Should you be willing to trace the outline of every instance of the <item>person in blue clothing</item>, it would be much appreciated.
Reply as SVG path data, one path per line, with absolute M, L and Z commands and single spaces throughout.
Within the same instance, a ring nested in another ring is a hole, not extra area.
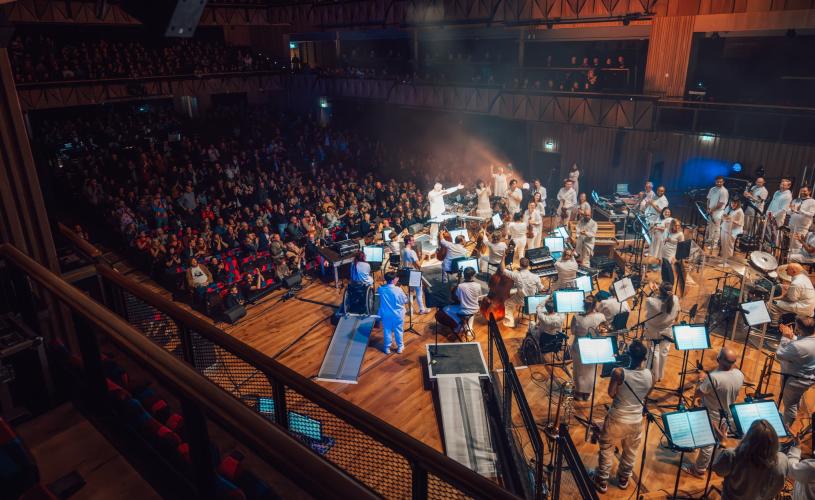
M 384 274 L 385 284 L 379 287 L 378 291 L 379 295 L 379 307 L 378 314 L 381 318 L 384 340 L 384 345 L 383 349 L 385 354 L 389 354 L 393 336 L 397 345 L 397 353 L 403 353 L 403 325 L 405 313 L 405 306 L 409 301 L 408 297 L 398 285 L 398 274 L 392 270 Z
M 373 286 L 373 278 L 371 274 L 371 266 L 366 261 L 365 253 L 361 251 L 355 256 L 354 262 L 351 267 L 351 281 L 358 281 L 364 283 L 368 286 Z

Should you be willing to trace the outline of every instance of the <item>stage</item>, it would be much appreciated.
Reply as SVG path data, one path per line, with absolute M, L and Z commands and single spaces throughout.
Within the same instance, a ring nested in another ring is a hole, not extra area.
M 284 291 L 277 291 L 248 309 L 248 315 L 235 325 L 217 324 L 226 332 L 394 426 L 442 452 L 443 445 L 437 409 L 427 383 L 427 367 L 423 361 L 427 353 L 426 344 L 433 342 L 435 322 L 432 314 L 414 316 L 414 327 L 420 334 L 405 333 L 405 349 L 403 353 L 386 355 L 382 352 L 382 331 L 378 327 L 372 331 L 356 385 L 315 380 L 335 329 L 329 320 L 334 309 L 326 304 L 340 304 L 344 288 L 336 289 L 332 281 L 307 278 L 296 297 L 281 301 Z M 518 352 L 527 330 L 526 320 L 515 328 L 499 327 L 537 423 L 546 424 L 550 368 L 543 365 L 524 367 Z M 665 498 L 673 489 L 679 455 L 660 446 L 665 441 L 656 427 L 652 425 L 647 445 L 648 458 L 643 477 L 643 492 L 646 498 Z M 687 311 L 715 286 L 716 269 L 702 268 L 689 285 L 681 302 L 683 312 L 678 319 L 685 319 Z M 591 470 L 597 463 L 598 446 L 585 440 L 585 427 L 572 418 L 570 432 L 586 467 Z M 683 353 L 672 348 L 666 370 L 666 379 L 658 384 L 663 387 L 677 388 Z M 606 394 L 608 379 L 598 377 L 593 420 L 601 426 L 610 399 Z M 747 381 L 756 383 L 765 358 L 752 348 L 746 352 L 743 369 Z M 615 463 L 608 492 L 601 498 L 632 498 L 640 463 L 638 459 L 633 479 L 627 490 L 620 490 L 614 481 Z M 815 408 L 815 397 L 810 392 L 804 399 L 794 431 L 809 423 L 809 416 Z M 680 492 L 699 496 L 706 482 L 683 473 Z M 720 335 L 711 335 L 712 349 L 704 352 L 705 368 L 715 368 L 715 355 L 724 340 Z M 487 353 L 487 328 L 484 319 L 477 316 L 474 326 L 476 340 Z M 652 393 L 657 405 L 676 403 L 676 393 L 659 392 Z M 588 418 L 589 402 L 574 401 L 575 416 Z M 165 292 L 136 271 L 128 274 L 166 296 Z M 446 328 L 439 327 L 439 343 L 455 341 Z M 685 395 L 691 397 L 697 375 L 688 374 Z M 266 383 L 259 378 L 245 383 L 240 390 L 251 394 L 254 385 Z M 779 376 L 773 375 L 768 391 L 778 396 Z M 707 303 L 699 303 L 696 323 L 704 320 Z M 727 341 L 741 358 L 743 342 Z M 430 261 L 427 275 L 438 274 L 439 263 Z M 600 277 L 600 289 L 610 288 L 610 277 Z M 694 366 L 700 354 L 691 351 L 689 369 Z M 557 381 L 566 376 L 560 368 L 553 371 Z M 659 281 L 659 271 L 648 273 L 648 279 Z M 637 322 L 637 309 L 630 315 L 629 326 Z M 752 393 L 754 389 L 746 386 L 738 400 L 742 401 L 746 392 Z M 804 442 L 805 453 L 810 449 L 811 441 L 807 436 Z M 442 297 L 446 290 L 434 287 L 434 294 Z M 712 485 L 719 485 L 722 480 L 713 475 Z M 564 484 L 563 494 L 568 494 L 568 485 Z M 379 283 L 382 277 L 376 272 L 375 278 Z M 223 387 L 230 392 L 234 387 Z

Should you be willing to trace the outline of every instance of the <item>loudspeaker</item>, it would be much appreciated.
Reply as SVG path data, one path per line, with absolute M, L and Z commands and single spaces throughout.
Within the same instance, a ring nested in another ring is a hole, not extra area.
M 297 272 L 283 279 L 283 285 L 289 289 L 300 284 L 302 281 L 302 275 L 298 272 Z
M 235 324 L 238 320 L 246 316 L 247 312 L 244 306 L 239 304 L 231 308 L 224 311 L 225 318 L 227 322 L 231 324 Z
M 193 37 L 207 2 L 207 0 L 124 0 L 121 5 L 124 10 L 142 22 L 147 29 L 157 34 L 162 34 L 166 37 L 178 37 L 189 38 Z

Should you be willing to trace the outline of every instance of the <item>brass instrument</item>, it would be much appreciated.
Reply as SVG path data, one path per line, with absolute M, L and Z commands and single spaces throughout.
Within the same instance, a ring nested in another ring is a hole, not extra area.
M 557 407 L 554 420 L 548 423 L 544 431 L 550 439 L 556 439 L 559 435 L 559 428 L 561 423 L 568 426 L 574 410 L 573 403 L 573 384 L 570 380 L 566 380 L 562 386 L 559 395 Z M 563 413 L 563 418 L 561 421 L 561 413 Z M 550 393 L 549 398 L 553 397 Z

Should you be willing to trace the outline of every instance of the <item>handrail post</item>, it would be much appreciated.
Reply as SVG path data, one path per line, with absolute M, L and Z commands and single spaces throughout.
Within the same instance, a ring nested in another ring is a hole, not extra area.
M 428 498 L 428 475 L 426 470 L 414 462 L 411 463 L 412 479 L 412 500 L 424 500 Z
M 193 344 L 191 336 L 192 335 L 188 327 L 182 323 L 176 322 L 174 319 L 170 318 L 178 327 L 182 350 L 182 356 L 185 362 L 186 362 L 196 370 L 195 362 Z
M 281 382 L 267 375 L 269 381 L 273 391 L 275 418 L 276 423 L 282 427 L 288 430 L 289 428 L 287 405 L 285 394 L 285 385 Z
M 85 400 L 89 406 L 98 409 L 104 408 L 107 397 L 107 390 L 106 377 L 102 365 L 99 345 L 94 331 L 86 320 L 78 314 L 72 314 L 80 353 L 83 364 L 83 372 L 87 389 L 85 393 Z
M 192 465 L 193 481 L 198 493 L 199 498 L 215 499 L 215 469 L 213 464 L 206 418 L 201 408 L 192 401 L 186 398 L 181 398 L 181 402 L 186 434 L 189 445 L 190 460 Z

